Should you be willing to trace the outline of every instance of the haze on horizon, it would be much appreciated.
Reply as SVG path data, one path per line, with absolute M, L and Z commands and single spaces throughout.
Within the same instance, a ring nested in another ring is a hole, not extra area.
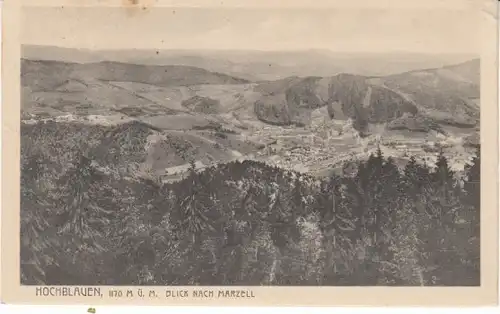
M 412 10 L 394 9 L 301 9 L 223 8 L 156 8 L 136 11 L 133 15 L 125 9 L 114 7 L 25 7 L 23 11 L 22 20 L 21 45 L 53 46 L 99 50 L 143 49 L 178 50 L 250 50 L 273 51 L 326 50 L 334 52 L 394 53 L 401 52 L 429 54 L 466 54 L 477 55 L 481 49 L 478 37 L 479 16 L 465 10 L 441 9 L 416 9 Z

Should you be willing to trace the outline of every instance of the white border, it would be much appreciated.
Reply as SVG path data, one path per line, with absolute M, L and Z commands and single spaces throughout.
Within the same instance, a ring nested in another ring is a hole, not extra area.
M 405 313 L 411 314 L 416 313 L 455 313 L 499 313 L 499 307 L 467 308 L 395 308 L 323 308 L 261 308 L 257 309 L 253 308 L 240 308 L 218 307 L 205 308 L 201 307 L 171 307 L 167 310 L 171 313 L 181 314 L 188 313 L 208 313 L 227 314 L 237 312 L 241 314 L 255 314 L 255 310 L 262 314 L 276 314 L 277 311 L 296 314 L 311 313 L 331 313 L 333 309 L 337 313 L 345 314 L 364 313 L 378 314 Z M 81 314 L 85 313 L 93 305 L 83 306 L 19 306 L 0 304 L 0 313 L 11 314 L 11 313 L 66 314 L 77 313 Z M 163 314 L 167 311 L 166 307 L 129 307 L 101 306 L 96 308 L 96 314 L 106 313 L 107 314 L 136 314 L 138 310 L 143 312 Z M 2 6 L 3 2 L 0 1 L 0 42 L 1 44 L 2 22 Z M 2 93 L 0 88 L 0 104 L 1 106 Z M 0 179 L 0 199 L 2 189 Z M 0 56 L 0 74 L 2 65 Z M 1 163 L 1 151 L 0 149 L 0 165 Z M 500 168 L 497 173 L 500 177 Z M 2 81 L 0 75 L 0 87 Z M 1 137 L 0 135 L 0 148 L 1 146 Z M 500 89 L 500 79 L 499 81 L 499 91 Z M 0 111 L 0 121 L 2 121 Z M 1 176 L 1 166 L 0 168 L 0 178 Z M 500 53 L 500 44 L 498 50 Z M 500 289 L 499 291 L 499 300 L 500 298 Z M 498 130 L 500 136 L 500 128 Z

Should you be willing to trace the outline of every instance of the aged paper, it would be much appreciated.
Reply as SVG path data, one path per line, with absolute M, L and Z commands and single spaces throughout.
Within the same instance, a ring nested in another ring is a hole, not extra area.
M 63 304 L 298 306 L 377 305 L 463 306 L 496 304 L 498 271 L 497 138 L 497 2 L 492 0 L 408 1 L 370 0 L 294 1 L 6 1 L 4 8 L 3 83 L 3 156 L 1 301 L 8 303 Z

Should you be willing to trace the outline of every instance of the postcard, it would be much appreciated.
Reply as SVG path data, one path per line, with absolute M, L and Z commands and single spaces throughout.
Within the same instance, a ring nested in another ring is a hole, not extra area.
M 468 306 L 497 304 L 498 256 L 498 2 L 493 0 L 368 0 L 292 1 L 264 0 L 110 1 L 12 0 L 4 3 L 2 140 L 1 300 L 10 304 L 35 304 L 255 306 Z

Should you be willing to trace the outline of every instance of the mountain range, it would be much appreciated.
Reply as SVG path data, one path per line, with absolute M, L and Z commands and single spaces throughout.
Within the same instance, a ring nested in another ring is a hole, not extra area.
M 479 59 L 387 75 L 364 75 L 338 72 L 346 63 L 326 63 L 322 60 L 316 60 L 325 75 L 285 76 L 287 67 L 293 68 L 292 60 L 299 60 L 296 68 L 301 69 L 300 58 L 281 58 L 279 75 L 264 75 L 260 78 L 245 69 L 255 54 L 229 53 L 230 58 L 221 53 L 217 58 L 229 60 L 245 59 L 240 64 L 244 70 L 223 72 L 214 71 L 217 63 L 205 56 L 200 58 L 213 66 L 204 68 L 192 65 L 168 64 L 128 63 L 120 61 L 99 60 L 96 55 L 81 51 L 74 58 L 83 62 L 44 60 L 50 57 L 28 58 L 34 47 L 23 49 L 25 58 L 21 59 L 22 113 L 25 122 L 54 117 L 64 123 L 72 121 L 107 125 L 133 121 L 138 121 L 152 128 L 158 143 L 169 143 L 168 147 L 150 144 L 146 159 L 152 167 L 158 169 L 185 165 L 190 157 L 207 163 L 258 154 L 262 147 L 278 142 L 275 146 L 286 147 L 286 154 L 290 155 L 290 148 L 322 145 L 325 152 L 339 151 L 336 157 L 360 149 L 366 149 L 366 144 L 360 144 L 357 135 L 370 141 L 374 137 L 392 138 L 397 136 L 409 139 L 429 136 L 436 142 L 441 134 L 465 138 L 477 134 L 479 123 L 479 88 L 480 66 Z M 169 148 L 172 141 L 191 147 L 189 156 L 180 157 Z M 173 153 L 172 162 L 158 162 Z M 305 54 L 329 55 L 320 50 Z M 315 161 L 310 159 L 302 162 L 311 166 Z M 67 51 L 59 52 L 59 59 L 64 55 Z M 323 166 L 331 165 L 328 159 Z M 125 52 L 120 59 L 127 59 Z M 262 73 L 257 65 L 255 71 Z M 272 76 L 278 79 L 263 79 Z M 248 75 L 238 75 L 241 71 Z M 126 124 L 133 127 L 138 124 Z
M 34 60 L 54 60 L 72 63 L 95 63 L 105 61 L 158 66 L 165 65 L 178 65 L 198 67 L 214 72 L 220 72 L 254 81 L 283 79 L 290 76 L 331 76 L 342 73 L 370 76 L 383 76 L 427 68 L 439 68 L 464 62 L 477 57 L 473 55 L 455 54 L 420 54 L 408 52 L 376 53 L 344 52 L 334 52 L 326 50 L 308 49 L 297 51 L 259 51 L 237 50 L 202 50 L 146 49 L 97 50 L 28 45 L 22 45 L 22 58 Z
M 190 66 L 162 66 L 140 65 L 106 61 L 96 63 L 82 64 L 53 61 L 35 61 L 23 59 L 22 64 L 23 109 L 41 106 L 63 111 L 72 106 L 97 109 L 112 109 L 137 107 L 137 111 L 152 107 L 169 112 L 197 111 L 206 109 L 211 113 L 236 113 L 253 114 L 260 120 L 268 123 L 288 125 L 295 123 L 305 124 L 312 110 L 326 106 L 331 116 L 336 118 L 355 117 L 371 123 L 385 123 L 402 117 L 407 113 L 412 115 L 421 114 L 431 119 L 458 125 L 475 125 L 479 117 L 478 103 L 479 95 L 479 60 L 473 60 L 458 65 L 435 69 L 415 71 L 382 77 L 370 77 L 343 73 L 326 77 L 289 77 L 280 80 L 251 82 L 247 80 Z M 189 110 L 183 103 L 195 97 L 197 104 Z

